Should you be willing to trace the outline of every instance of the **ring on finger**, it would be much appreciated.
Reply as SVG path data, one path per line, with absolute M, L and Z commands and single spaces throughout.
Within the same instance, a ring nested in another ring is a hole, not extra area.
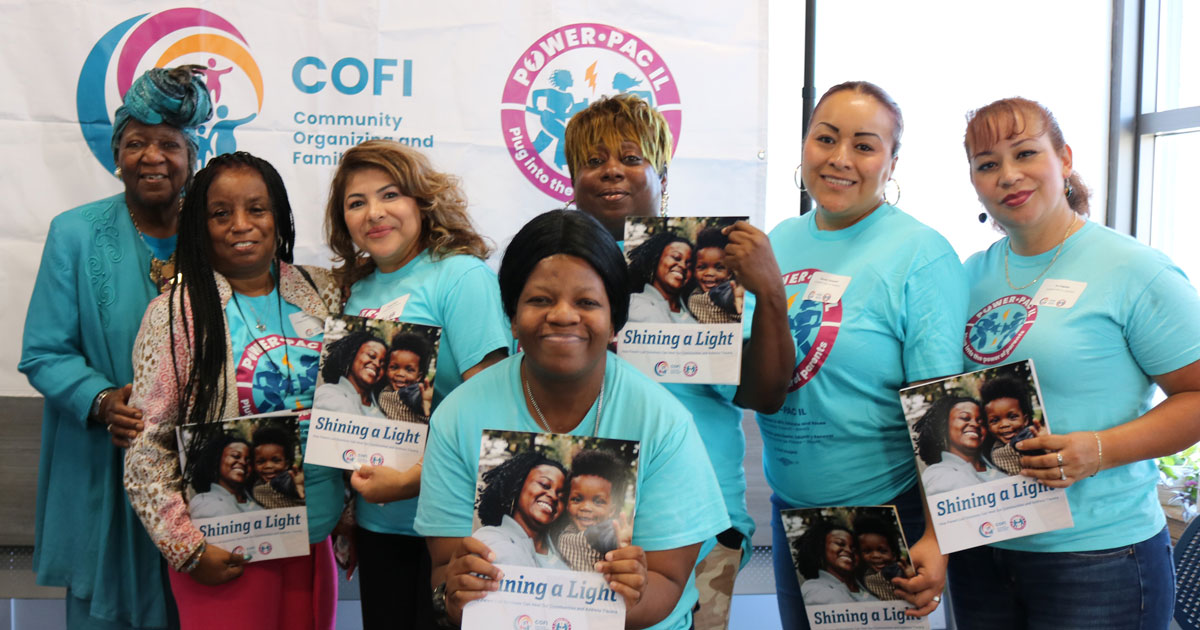
M 1056 453 L 1057 457 L 1057 462 L 1058 466 L 1063 467 L 1064 463 L 1063 457 L 1061 451 L 1060 451 Z
M 932 601 L 935 603 L 940 603 L 941 601 L 941 595 L 936 595 L 932 597 Z
M 1059 466 L 1060 478 L 1060 480 L 1065 480 L 1068 478 L 1067 477 L 1064 470 L 1062 466 Z

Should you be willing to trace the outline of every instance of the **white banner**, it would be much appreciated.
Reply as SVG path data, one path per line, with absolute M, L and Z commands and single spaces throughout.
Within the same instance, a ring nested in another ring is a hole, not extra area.
M 606 93 L 635 92 L 651 98 L 672 124 L 677 152 L 668 173 L 673 215 L 748 215 L 762 225 L 765 134 L 766 4 L 674 0 L 640 6 L 561 2 L 480 3 L 476 2 L 404 3 L 352 0 L 339 3 L 213 0 L 198 7 L 166 2 L 92 2 L 6 4 L 0 28 L 0 49 L 8 88 L 0 92 L 0 173 L 4 173 L 6 231 L 0 237 L 0 278 L 17 305 L 0 317 L 3 328 L 21 330 L 49 221 L 63 210 L 119 192 L 109 147 L 112 114 L 132 80 L 152 66 L 205 65 L 216 112 L 201 134 L 204 157 L 233 150 L 247 150 L 272 162 L 283 174 L 296 217 L 298 262 L 329 265 L 321 230 L 329 181 L 341 153 L 368 137 L 389 137 L 422 148 L 439 169 L 461 176 L 477 226 L 501 248 L 526 220 L 569 199 L 569 178 L 561 156 L 561 130 L 570 114 Z M 20 350 L 19 335 L 0 340 L 0 354 L 8 358 L 0 372 L 0 395 L 34 394 L 15 368 Z

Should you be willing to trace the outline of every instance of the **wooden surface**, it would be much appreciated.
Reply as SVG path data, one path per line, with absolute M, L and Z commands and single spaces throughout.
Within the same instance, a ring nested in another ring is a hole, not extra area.
M 41 417 L 43 400 L 39 397 L 0 397 L 0 546 L 32 545 L 34 541 L 33 528 L 38 459 L 40 447 Z

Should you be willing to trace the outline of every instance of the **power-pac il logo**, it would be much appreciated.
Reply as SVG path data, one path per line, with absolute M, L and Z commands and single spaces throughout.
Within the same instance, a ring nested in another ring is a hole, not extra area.
M 671 72 L 656 51 L 641 39 L 626 31 L 603 24 L 579 23 L 561 27 L 544 35 L 528 48 L 514 65 L 508 77 L 502 97 L 501 122 L 506 145 L 514 162 L 529 181 L 549 196 L 564 202 L 574 197 L 565 155 L 564 136 L 568 120 L 600 96 L 631 92 L 645 99 L 665 116 L 675 145 L 679 143 L 682 115 L 678 90 Z
M 795 391 L 814 378 L 830 354 L 840 329 L 843 310 L 840 300 L 835 303 L 804 299 L 805 290 L 795 290 L 787 288 L 787 292 L 791 294 L 788 300 L 788 318 L 796 346 L 797 363 L 788 387 L 788 392 Z M 791 272 L 782 276 L 785 287 L 801 284 L 807 285 L 819 270 L 810 268 Z
M 982 365 L 995 365 L 1008 359 L 1037 320 L 1038 308 L 1027 295 L 1015 294 L 1000 298 L 986 305 L 969 319 L 966 326 L 964 338 L 964 353 L 970 360 Z
M 115 26 L 97 41 L 84 62 L 77 87 L 77 112 L 84 138 L 96 159 L 110 172 L 115 168 L 110 143 L 112 132 L 111 116 L 136 78 L 149 68 L 193 64 L 204 66 L 204 78 L 212 99 L 214 110 L 213 118 L 199 130 L 199 159 L 202 165 L 211 156 L 236 150 L 235 129 L 251 121 L 261 112 L 264 95 L 262 75 L 245 38 L 235 26 L 217 14 L 199 8 L 177 8 L 132 17 Z

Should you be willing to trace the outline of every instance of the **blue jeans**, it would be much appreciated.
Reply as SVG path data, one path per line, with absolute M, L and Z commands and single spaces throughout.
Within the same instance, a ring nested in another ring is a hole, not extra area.
M 799 579 L 792 558 L 789 544 L 784 531 L 779 511 L 794 507 L 784 503 L 780 498 L 773 494 L 770 498 L 772 507 L 772 554 L 778 609 L 784 630 L 809 630 L 809 624 L 800 591 Z M 918 486 L 914 486 L 885 504 L 896 507 L 907 542 L 911 545 L 923 535 L 925 526 L 924 511 Z
M 1145 541 L 1124 547 L 1094 551 L 1046 553 L 1003 550 L 985 546 L 951 554 L 948 569 L 956 622 L 963 629 L 1060 630 L 1078 628 L 1090 630 L 1163 630 L 1167 628 L 1174 608 L 1175 580 L 1168 533 L 1166 529 Z

